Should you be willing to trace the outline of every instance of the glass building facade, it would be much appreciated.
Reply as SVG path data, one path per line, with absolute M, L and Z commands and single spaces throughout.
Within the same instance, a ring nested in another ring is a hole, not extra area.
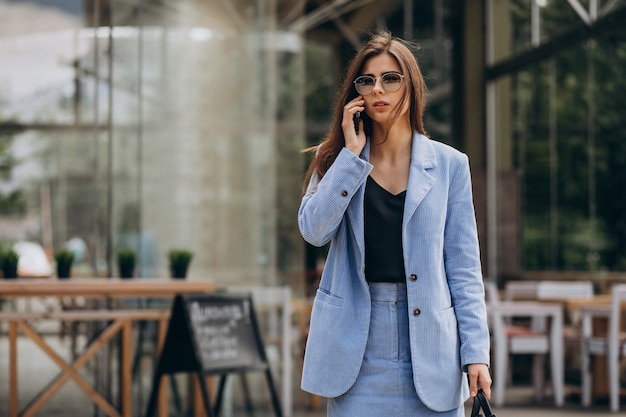
M 99 1 L 0 2 L 1 13 L 9 24 L 0 25 L 0 110 L 3 164 L 2 193 L 3 207 L 1 240 L 38 240 L 49 252 L 76 238 L 86 244 L 84 274 L 116 276 L 115 253 L 120 247 L 131 247 L 139 253 L 138 276 L 150 277 L 167 275 L 167 251 L 181 247 L 195 252 L 190 275 L 214 279 L 218 283 L 272 284 L 289 282 L 292 270 L 302 269 L 302 246 L 295 224 L 302 169 L 300 151 L 304 146 L 303 113 L 303 40 L 298 33 L 275 30 L 272 5 L 251 4 L 246 13 L 230 12 L 222 3 Z
M 495 168 L 502 177 L 503 186 L 498 188 L 503 233 L 516 228 L 519 232 L 504 239 L 503 252 L 517 247 L 519 267 L 508 271 L 508 275 L 521 275 L 529 271 L 578 271 L 596 278 L 622 273 L 625 269 L 626 201 L 614 193 L 622 187 L 626 163 L 624 148 L 626 135 L 620 114 L 625 104 L 620 93 L 626 81 L 623 70 L 626 49 L 626 37 L 622 29 L 626 18 L 626 5 L 623 1 L 605 2 L 580 2 L 524 1 L 490 1 L 493 21 L 492 64 L 487 70 L 487 77 L 495 89 L 494 114 L 494 132 L 496 147 Z

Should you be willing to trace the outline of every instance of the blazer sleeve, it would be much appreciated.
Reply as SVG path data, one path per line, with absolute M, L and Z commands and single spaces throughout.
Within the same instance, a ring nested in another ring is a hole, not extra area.
M 448 210 L 444 235 L 444 257 L 446 273 L 451 295 L 457 318 L 460 340 L 461 366 L 465 366 L 472 363 L 480 363 L 489 364 L 489 335 L 480 257 L 469 164 L 468 157 L 462 153 L 462 160 L 457 166 L 450 183 Z
M 315 173 L 309 183 L 300 205 L 298 216 L 299 229 L 304 239 L 309 243 L 315 246 L 323 246 L 334 236 L 346 210 L 352 198 L 366 179 L 372 169 L 372 165 L 355 155 L 344 147 L 331 166 L 320 181 Z

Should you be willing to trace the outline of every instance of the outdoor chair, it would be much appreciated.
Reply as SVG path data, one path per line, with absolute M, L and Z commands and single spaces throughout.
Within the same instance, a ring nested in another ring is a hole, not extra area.
M 594 294 L 594 289 L 592 281 L 558 281 L 548 280 L 544 281 L 510 281 L 505 284 L 505 301 L 522 300 L 565 300 L 575 298 L 591 298 Z
M 504 301 L 523 300 L 536 300 L 537 296 L 537 288 L 539 281 L 532 281 L 510 281 L 506 282 L 504 290 Z
M 583 281 L 558 281 L 551 280 L 547 281 L 516 281 L 508 282 L 506 286 L 506 300 L 536 300 L 544 302 L 562 302 L 574 299 L 591 299 L 594 295 L 594 287 L 592 282 L 587 280 Z M 569 317 L 564 318 L 564 336 L 567 341 L 574 342 L 579 346 L 580 340 L 580 318 L 576 312 L 571 312 Z
M 563 405 L 564 399 L 563 323 L 562 308 L 560 304 L 528 301 L 500 301 L 495 283 L 489 281 L 485 283 L 488 299 L 488 310 L 493 343 L 494 370 L 492 391 L 493 391 L 494 405 L 498 407 L 504 405 L 505 391 L 509 378 L 509 357 L 518 354 L 533 354 L 533 383 L 536 401 L 543 397 L 544 379 L 544 364 L 545 356 L 549 354 L 551 374 L 555 404 L 559 407 Z M 526 326 L 514 324 L 520 319 L 524 319 L 530 324 Z
M 536 295 L 538 300 L 566 300 L 576 298 L 592 298 L 594 295 L 594 289 L 592 281 L 542 281 L 537 283 L 536 288 Z
M 591 360 L 593 356 L 606 356 L 607 363 L 610 409 L 613 413 L 619 411 L 620 401 L 620 365 L 622 360 L 626 355 L 626 336 L 622 328 L 622 303 L 626 302 L 626 284 L 617 284 L 612 287 L 611 305 L 588 306 L 582 308 L 582 405 L 588 407 L 591 403 L 592 377 Z M 608 331 L 605 335 L 599 328 L 594 329 L 594 319 L 601 319 L 608 320 Z
M 537 284 L 537 299 L 541 301 L 556 302 L 560 302 L 575 299 L 592 299 L 594 296 L 594 287 L 592 281 L 542 281 Z M 581 331 L 579 311 L 570 311 L 569 317 L 565 318 L 564 331 L 563 329 L 565 341 L 570 345 L 575 342 L 577 350 L 580 345 Z

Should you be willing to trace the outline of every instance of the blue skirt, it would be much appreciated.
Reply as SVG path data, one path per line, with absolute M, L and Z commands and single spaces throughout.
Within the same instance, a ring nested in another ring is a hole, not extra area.
M 448 412 L 436 412 L 426 407 L 419 398 L 414 387 L 409 338 L 406 284 L 386 283 L 370 283 L 372 310 L 368 340 L 362 367 L 355 383 L 348 392 L 339 397 L 328 399 L 328 417 L 464 417 L 464 406 Z

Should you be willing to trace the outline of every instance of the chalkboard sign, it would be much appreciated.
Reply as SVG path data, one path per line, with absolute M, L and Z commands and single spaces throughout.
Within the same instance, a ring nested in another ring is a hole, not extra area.
M 278 417 L 281 417 L 281 411 L 258 326 L 251 295 L 221 294 L 210 295 L 177 295 L 174 300 L 164 345 L 156 368 L 146 417 L 150 417 L 154 414 L 161 375 L 183 372 L 195 372 L 199 377 L 205 408 L 209 417 L 218 412 L 227 374 L 233 372 L 264 371 L 270 391 L 274 408 Z M 222 374 L 218 392 L 215 410 L 211 408 L 205 380 L 206 375 Z
M 222 372 L 228 370 L 265 369 L 267 361 L 262 356 L 253 320 L 250 300 L 246 298 L 225 298 L 209 297 L 199 298 L 188 299 L 186 304 L 193 334 L 204 371 L 208 373 Z

